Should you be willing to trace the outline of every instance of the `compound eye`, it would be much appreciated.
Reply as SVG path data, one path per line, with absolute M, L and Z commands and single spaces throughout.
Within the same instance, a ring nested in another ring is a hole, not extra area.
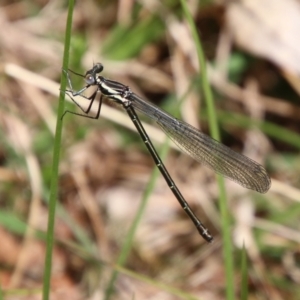
M 87 74 L 85 77 L 85 81 L 88 85 L 92 85 L 95 84 L 95 80 L 93 75 L 91 74 Z

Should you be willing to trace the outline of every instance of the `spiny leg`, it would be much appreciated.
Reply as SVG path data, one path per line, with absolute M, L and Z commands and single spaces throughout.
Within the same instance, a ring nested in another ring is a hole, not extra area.
M 85 110 L 70 94 L 74 95 L 73 94 L 71 91 L 65 91 L 65 92 L 70 98 L 84 113 L 85 114 L 77 113 L 72 111 L 66 110 L 62 116 L 61 118 L 62 120 L 66 113 L 70 113 L 76 115 L 92 119 L 97 119 L 99 118 L 102 104 L 102 98 L 103 98 L 102 94 L 99 100 L 97 112 L 95 116 L 89 116 L 88 113 L 89 113 L 94 102 L 98 91 L 96 90 L 90 97 L 86 97 L 83 95 L 79 95 L 86 99 L 90 101 L 90 103 L 87 109 Z
M 73 102 L 85 113 L 83 114 L 77 113 L 72 111 L 66 110 L 62 116 L 61 119 L 63 119 L 66 113 L 69 113 L 93 119 L 98 119 L 100 114 L 102 102 L 102 95 L 101 95 L 96 116 L 89 116 L 88 114 L 90 111 L 96 97 L 98 89 L 92 95 L 88 97 L 82 94 L 84 91 L 90 87 L 90 85 L 86 85 L 85 87 L 78 91 L 74 91 L 69 73 L 68 71 L 72 72 L 72 73 L 81 77 L 84 77 L 84 75 L 75 72 L 69 69 L 67 71 L 63 69 L 63 71 L 66 76 L 70 90 L 65 90 L 64 93 L 68 95 Z M 86 110 L 73 98 L 77 96 L 81 96 L 81 97 L 90 101 L 90 103 L 87 109 Z

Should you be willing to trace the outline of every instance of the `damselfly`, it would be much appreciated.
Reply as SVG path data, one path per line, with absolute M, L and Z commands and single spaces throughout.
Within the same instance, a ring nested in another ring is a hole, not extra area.
M 259 164 L 247 157 L 234 151 L 188 124 L 173 117 L 153 104 L 146 101 L 131 91 L 129 87 L 118 82 L 107 79 L 99 75 L 103 70 L 103 64 L 97 63 L 83 75 L 77 73 L 70 70 L 73 73 L 84 78 L 86 85 L 78 91 L 74 91 L 68 71 L 64 70 L 67 78 L 70 90 L 64 91 L 85 114 L 74 113 L 70 111 L 65 111 L 75 114 L 90 118 L 99 119 L 103 97 L 121 105 L 125 110 L 134 124 L 159 170 L 165 179 L 169 187 L 184 210 L 195 225 L 199 233 L 206 241 L 211 242 L 213 239 L 212 235 L 200 220 L 194 213 L 184 198 L 171 177 L 156 151 L 141 122 L 135 110 L 137 110 L 142 113 L 153 119 L 170 138 L 183 150 L 196 160 L 210 167 L 215 171 L 245 187 L 259 192 L 264 194 L 270 187 L 271 181 L 265 169 Z M 99 91 L 101 94 L 96 115 L 92 116 L 88 115 Z M 80 104 L 73 98 L 77 96 L 80 96 L 89 101 L 89 105 L 87 109 L 82 108 Z M 90 86 L 96 86 L 96 90 L 88 97 L 83 94 Z

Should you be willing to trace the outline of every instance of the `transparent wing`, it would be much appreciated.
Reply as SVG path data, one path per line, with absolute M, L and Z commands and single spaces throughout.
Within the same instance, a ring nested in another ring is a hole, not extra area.
M 192 126 L 184 122 L 173 117 L 156 106 L 144 100 L 132 93 L 130 97 L 133 106 L 138 110 L 155 120 L 165 133 L 183 150 L 197 161 L 206 165 L 213 169 L 215 171 L 245 187 L 259 192 L 264 194 L 270 187 L 271 181 L 265 169 L 259 164 L 247 157 L 232 150 L 226 146 L 206 135 Z
M 265 193 L 270 187 L 270 179 L 265 169 L 259 164 L 247 157 L 232 150 L 226 146 L 208 136 L 185 122 L 179 120 L 171 126 L 162 120 L 158 120 L 157 122 L 164 132 L 182 149 L 200 163 L 203 163 L 224 176 L 229 178 L 243 186 L 250 189 L 255 190 L 261 193 Z

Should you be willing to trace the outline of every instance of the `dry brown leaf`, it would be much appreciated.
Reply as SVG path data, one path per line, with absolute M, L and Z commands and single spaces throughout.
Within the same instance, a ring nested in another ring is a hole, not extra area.
M 255 54 L 270 60 L 282 68 L 296 74 L 300 75 L 300 41 L 299 37 L 300 27 L 300 2 L 297 0 L 243 0 L 231 2 L 228 6 L 226 17 L 228 26 L 237 44 L 242 47 Z

